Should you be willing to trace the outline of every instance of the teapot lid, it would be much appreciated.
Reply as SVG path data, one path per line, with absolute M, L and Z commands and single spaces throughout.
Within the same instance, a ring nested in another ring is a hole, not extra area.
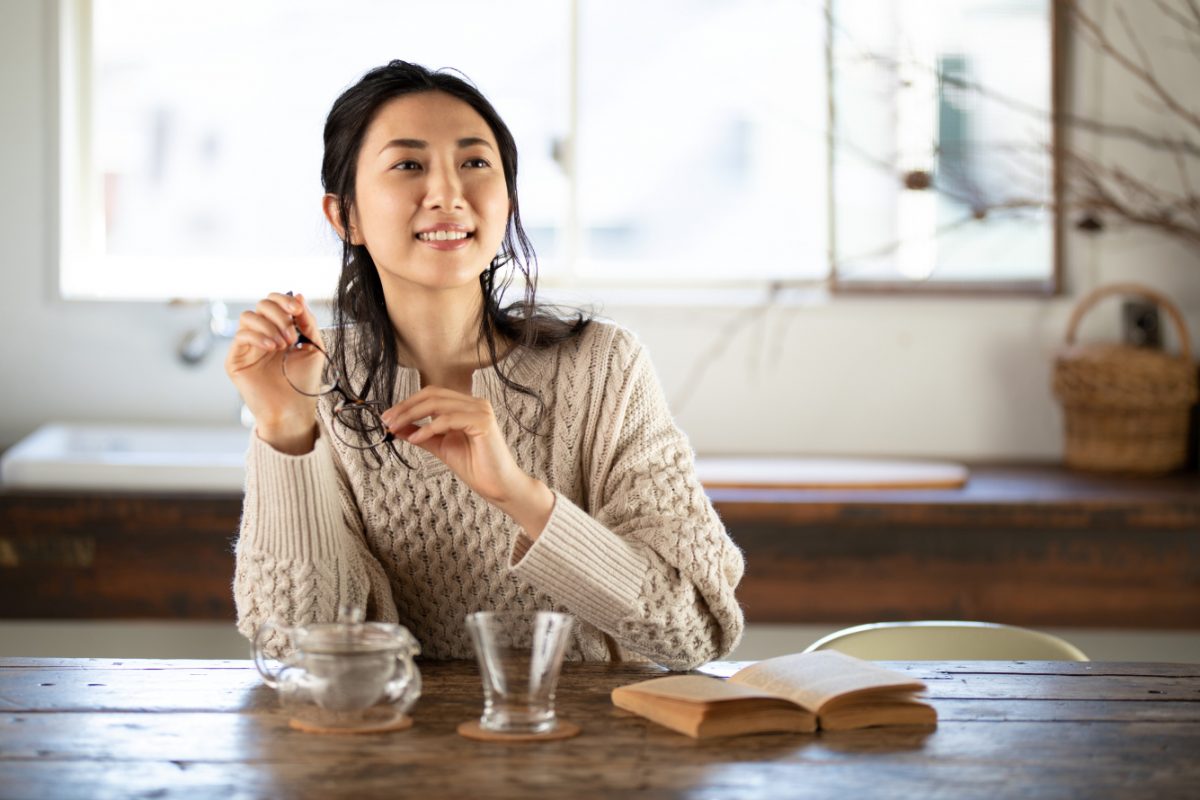
M 376 622 L 364 623 L 362 609 L 344 606 L 339 612 L 340 621 L 335 623 L 323 623 L 301 626 L 293 631 L 296 647 L 308 654 L 325 653 L 334 654 L 384 652 L 402 649 L 415 656 L 420 650 L 415 639 L 405 627 L 397 624 Z

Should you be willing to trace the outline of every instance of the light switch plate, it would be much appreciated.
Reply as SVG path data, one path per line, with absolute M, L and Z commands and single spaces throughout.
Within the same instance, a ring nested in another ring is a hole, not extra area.
M 1159 309 L 1157 305 L 1149 301 L 1137 300 L 1125 300 L 1122 306 L 1122 335 L 1124 343 L 1131 346 L 1161 349 L 1162 343 Z

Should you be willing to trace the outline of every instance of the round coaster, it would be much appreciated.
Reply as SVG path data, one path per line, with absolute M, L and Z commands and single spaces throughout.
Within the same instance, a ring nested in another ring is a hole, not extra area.
M 466 738 L 479 741 L 504 742 L 523 742 L 560 740 L 574 737 L 580 733 L 581 729 L 578 725 L 559 719 L 554 729 L 541 733 L 505 733 L 490 731 L 482 728 L 478 719 L 462 722 L 457 728 L 457 733 Z
M 288 723 L 291 728 L 307 733 L 328 734 L 367 734 L 400 731 L 410 728 L 413 724 L 413 720 L 410 716 L 394 712 L 390 712 L 386 714 L 374 715 L 348 725 L 324 725 L 314 721 L 297 718 L 291 718 Z

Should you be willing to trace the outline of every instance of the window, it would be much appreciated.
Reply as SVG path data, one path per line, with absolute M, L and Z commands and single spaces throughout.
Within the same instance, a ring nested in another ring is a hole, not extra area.
M 933 231 L 961 209 L 960 192 L 916 194 L 896 180 L 896 169 L 866 170 L 853 154 L 869 152 L 873 164 L 893 150 L 911 172 L 923 172 L 949 187 L 999 185 L 987 148 L 974 132 L 993 123 L 968 101 L 970 76 L 1007 75 L 1006 67 L 974 52 L 966 21 L 913 50 L 905 36 L 876 26 L 886 15 L 865 12 L 886 5 L 903 33 L 929 24 L 919 0 L 743 0 L 527 0 L 420 3 L 391 0 L 217 0 L 188 4 L 140 0 L 60 0 L 61 109 L 60 288 L 67 298 L 252 298 L 285 286 L 317 296 L 333 291 L 340 247 L 320 212 L 321 129 L 332 100 L 367 69 L 395 57 L 462 70 L 489 96 L 513 129 L 521 152 L 520 187 L 523 219 L 536 247 L 544 283 L 674 287 L 822 283 L 957 280 L 1044 281 L 1052 271 L 1046 226 L 1010 264 L 988 263 L 985 244 L 948 243 Z M 1033 21 L 1046 22 L 1045 1 L 1005 0 Z M 891 96 L 880 75 L 895 77 L 908 68 L 916 77 Z M 975 232 L 1011 239 L 999 213 Z M 878 50 L 874 71 L 848 48 L 862 45 Z M 1048 97 L 1045 62 L 1026 70 Z M 1048 159 L 1030 158 L 1032 171 L 1045 185 Z M 1028 215 L 1046 223 L 1045 208 Z M 1031 21 L 1022 35 L 1040 36 Z
M 826 201 L 824 31 L 819 5 L 791 0 L 599 0 L 580 3 L 579 31 L 578 213 L 581 241 L 572 276 L 585 282 L 605 280 L 629 283 L 692 284 L 708 282 L 820 279 L 827 273 L 828 218 Z
M 1052 53 L 1050 13 L 1044 0 L 837 0 L 831 20 L 833 107 L 832 163 L 835 230 L 833 263 L 841 286 L 893 286 L 899 283 L 955 287 L 986 284 L 1037 289 L 1054 288 L 1054 235 L 1051 100 Z

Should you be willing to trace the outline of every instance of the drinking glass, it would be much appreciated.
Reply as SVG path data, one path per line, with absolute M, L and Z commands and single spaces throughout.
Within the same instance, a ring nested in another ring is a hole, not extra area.
M 554 730 L 557 724 L 554 705 L 556 685 L 573 622 L 571 615 L 555 612 L 540 611 L 536 612 L 479 612 L 468 615 L 466 620 L 481 671 L 484 696 L 484 709 L 479 723 L 482 730 L 504 734 L 544 734 Z

